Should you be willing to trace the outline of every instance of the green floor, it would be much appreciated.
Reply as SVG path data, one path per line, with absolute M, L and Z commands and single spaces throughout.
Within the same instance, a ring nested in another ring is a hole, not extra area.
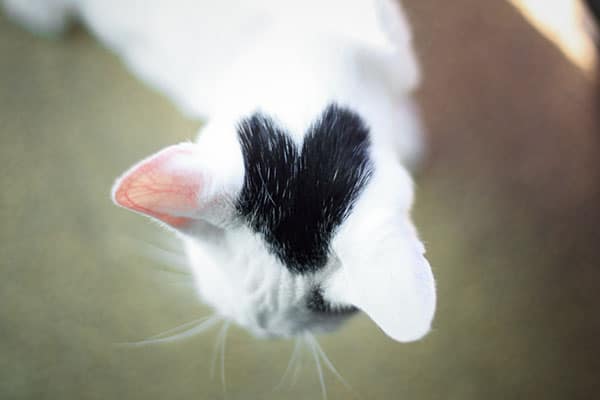
M 275 392 L 292 350 L 291 342 L 257 340 L 235 327 L 228 333 L 225 357 L 226 391 L 221 382 L 219 360 L 212 380 L 211 366 L 218 328 L 179 343 L 133 348 L 115 346 L 120 342 L 140 340 L 211 312 L 197 303 L 185 274 L 172 273 L 141 255 L 139 241 L 161 243 L 163 233 L 147 220 L 113 207 L 108 196 L 113 179 L 133 162 L 166 145 L 193 137 L 197 124 L 184 120 L 167 101 L 142 85 L 125 70 L 116 59 L 80 30 L 59 41 L 35 37 L 2 19 L 0 23 L 0 272 L 0 399 L 321 399 L 316 367 L 307 352 L 295 382 L 286 382 Z M 330 373 L 325 372 L 329 398 L 398 399 L 590 399 L 600 383 L 600 360 L 597 342 L 598 327 L 596 258 L 572 258 L 545 242 L 537 242 L 538 227 L 503 211 L 507 206 L 460 185 L 460 190 L 437 169 L 419 176 L 416 215 L 439 285 L 439 309 L 433 332 L 422 342 L 403 346 L 390 340 L 362 315 L 337 333 L 319 338 L 321 345 L 353 390 L 349 390 Z

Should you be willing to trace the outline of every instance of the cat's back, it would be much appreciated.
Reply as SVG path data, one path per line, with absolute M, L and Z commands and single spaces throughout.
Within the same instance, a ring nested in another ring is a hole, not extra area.
M 387 12 L 380 7 L 388 1 L 370 0 L 330 0 L 326 1 L 310 0 L 300 2 L 288 0 L 256 0 L 250 1 L 228 0 L 79 0 L 77 4 L 79 15 L 102 42 L 122 56 L 127 64 L 145 81 L 173 98 L 182 109 L 193 117 L 209 117 L 213 112 L 214 99 L 218 92 L 217 82 L 222 81 L 223 72 L 228 70 L 235 60 L 258 39 L 272 32 L 279 32 L 278 27 L 284 26 L 297 37 L 321 32 L 355 41 L 367 46 L 391 50 L 393 46 L 381 25 L 378 14 Z M 400 36 L 407 35 L 403 39 L 409 40 L 407 28 Z

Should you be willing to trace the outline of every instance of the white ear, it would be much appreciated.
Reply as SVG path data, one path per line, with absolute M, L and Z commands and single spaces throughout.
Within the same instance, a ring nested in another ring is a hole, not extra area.
M 363 311 L 390 337 L 401 342 L 405 342 L 417 340 L 424 336 L 430 329 L 436 306 L 436 297 L 435 286 L 430 266 L 424 255 L 424 248 L 411 224 L 402 229 L 390 226 L 388 231 L 360 231 L 361 240 L 353 245 L 349 243 L 335 250 L 341 261 L 341 267 L 331 279 L 329 286 L 326 290 L 327 296 L 342 303 L 354 305 Z
M 424 255 L 425 249 L 419 238 L 410 217 L 413 195 L 412 180 L 407 172 L 390 157 L 374 154 L 376 168 L 372 180 L 356 203 L 354 208 L 332 242 L 332 249 L 341 261 L 341 267 L 324 283 L 324 295 L 328 301 L 354 305 L 365 312 L 385 333 L 397 341 L 405 342 L 421 339 L 430 329 L 436 306 L 435 284 L 430 266 Z
M 214 201 L 215 196 L 212 189 L 211 175 L 203 165 L 202 155 L 197 144 L 183 143 L 178 145 L 170 146 L 143 160 L 128 170 L 115 182 L 112 192 L 112 199 L 117 205 L 154 218 L 176 229 L 184 229 L 193 221 L 201 217 L 206 208 Z

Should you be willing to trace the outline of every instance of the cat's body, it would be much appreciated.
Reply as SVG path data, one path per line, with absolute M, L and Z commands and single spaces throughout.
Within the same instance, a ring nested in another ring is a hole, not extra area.
M 435 307 L 435 291 L 431 272 L 409 215 L 412 199 L 412 182 L 404 167 L 417 159 L 421 146 L 418 117 L 410 95 L 418 80 L 418 70 L 411 46 L 409 26 L 398 5 L 386 0 L 235 1 L 87 0 L 3 0 L 9 12 L 41 31 L 60 31 L 70 15 L 82 19 L 105 44 L 120 55 L 138 76 L 173 99 L 188 115 L 209 120 L 195 144 L 174 145 L 135 165 L 118 180 L 112 196 L 119 205 L 158 219 L 179 233 L 184 241 L 201 298 L 223 316 L 262 336 L 285 336 L 334 328 L 358 307 L 367 313 L 387 334 L 400 341 L 414 340 L 428 332 Z

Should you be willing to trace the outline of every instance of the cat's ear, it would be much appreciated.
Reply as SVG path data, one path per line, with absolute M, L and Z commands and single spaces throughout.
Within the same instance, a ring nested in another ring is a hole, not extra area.
M 206 168 L 199 145 L 191 143 L 184 143 L 170 146 L 141 161 L 128 170 L 115 182 L 112 192 L 112 199 L 117 205 L 154 218 L 178 230 L 184 230 L 195 220 L 199 219 L 212 204 L 219 195 L 215 192 L 211 174 Z
M 436 306 L 435 284 L 429 263 L 424 255 L 424 247 L 417 237 L 416 232 L 411 224 L 402 229 L 398 227 L 385 227 L 383 231 L 372 231 L 368 229 L 361 233 L 362 243 L 349 243 L 335 251 L 341 262 L 341 267 L 331 279 L 328 292 L 332 298 L 344 304 L 352 304 L 363 311 L 390 337 L 401 342 L 405 342 L 417 340 L 424 336 L 430 329 Z
M 436 308 L 436 289 L 430 265 L 424 254 L 425 250 L 410 217 L 414 191 L 411 176 L 393 157 L 383 153 L 372 153 L 376 166 L 372 180 L 361 195 L 350 214 L 332 241 L 332 250 L 340 261 L 340 266 L 323 285 L 324 298 L 335 303 L 352 304 L 363 311 L 390 337 L 401 342 L 418 340 L 429 332 Z

